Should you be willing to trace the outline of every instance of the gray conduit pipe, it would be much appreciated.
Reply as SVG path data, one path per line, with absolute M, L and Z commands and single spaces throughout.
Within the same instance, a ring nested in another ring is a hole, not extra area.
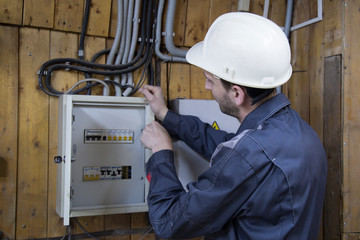
M 129 54 L 127 61 L 129 62 L 133 59 L 137 43 L 138 39 L 138 35 L 140 10 L 140 0 L 136 0 L 135 2 L 135 6 L 133 22 L 133 28 L 131 40 L 131 44 Z M 132 86 L 133 84 L 133 74 L 134 73 L 130 72 L 128 73 L 127 74 L 127 85 Z M 132 91 L 132 87 L 128 87 L 123 93 L 123 96 L 128 96 Z
M 132 34 L 131 34 L 133 18 L 134 10 L 134 0 L 130 0 L 129 3 L 128 7 L 128 11 L 126 27 L 126 32 L 125 47 L 125 51 L 121 63 L 123 64 L 127 63 L 130 51 L 131 38 Z
M 131 35 L 133 17 L 134 11 L 134 0 L 130 0 L 129 2 L 128 9 L 127 17 L 126 30 L 125 47 L 124 52 L 121 63 L 123 64 L 127 63 L 129 55 L 130 49 L 131 39 L 132 33 Z M 123 87 L 126 83 L 127 79 L 127 74 L 122 74 L 121 77 L 121 84 Z
M 285 20 L 284 31 L 286 35 L 290 42 L 290 33 L 292 21 L 293 2 L 293 0 L 288 0 L 287 3 L 286 18 Z
M 133 59 L 136 47 L 138 40 L 138 32 L 140 20 L 139 15 L 140 17 L 140 0 L 136 0 L 135 2 L 135 6 L 133 22 L 133 27 L 132 38 L 129 55 L 128 59 L 128 63 L 129 62 Z
M 177 0 L 168 0 L 168 5 L 166 18 L 165 27 L 165 42 L 166 48 L 172 55 L 180 57 L 185 57 L 187 52 L 187 50 L 182 49 L 178 48 L 174 45 L 173 38 L 173 29 L 175 13 L 176 5 Z
M 128 12 L 129 0 L 124 0 L 123 14 L 124 22 L 126 22 L 123 27 L 123 28 L 120 45 L 118 52 L 118 53 L 115 60 L 115 64 L 118 65 L 120 64 L 124 53 L 125 47 L 126 38 L 127 28 L 127 18 Z M 120 87 L 116 85 L 115 88 L 115 96 L 121 96 L 121 89 Z M 115 82 L 120 83 L 120 78 L 119 76 L 115 76 L 114 79 Z
M 160 51 L 161 39 L 161 24 L 163 11 L 165 0 L 159 0 L 157 17 L 156 30 L 155 49 L 155 54 L 161 59 L 165 61 L 178 62 L 182 62 L 187 63 L 186 59 L 183 57 L 172 56 L 164 54 Z
M 114 57 L 118 50 L 121 36 L 122 30 L 122 14 L 121 16 L 123 9 L 122 11 L 123 6 L 122 4 L 122 0 L 117 0 L 118 11 L 117 16 L 117 25 L 115 37 L 114 41 L 109 54 L 107 60 L 106 64 L 113 64 L 113 61 Z
M 122 17 L 123 7 L 122 0 L 117 0 L 118 11 L 117 16 L 117 26 L 114 41 L 107 59 L 106 64 L 113 64 L 113 61 L 114 57 L 118 50 L 121 37 L 122 33 Z M 108 95 L 106 88 L 104 88 L 103 91 L 103 95 Z M 105 77 L 105 80 L 110 80 L 110 77 Z

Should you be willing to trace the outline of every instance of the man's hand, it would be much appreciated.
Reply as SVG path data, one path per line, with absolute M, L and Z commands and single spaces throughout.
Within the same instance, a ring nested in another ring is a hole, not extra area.
M 154 153 L 161 150 L 173 150 L 172 141 L 170 136 L 164 127 L 161 126 L 158 122 L 154 121 L 152 123 L 148 124 L 142 132 L 141 141 L 144 147 L 151 149 L 153 153 Z
M 157 119 L 161 121 L 163 121 L 168 110 L 160 87 L 152 86 L 148 85 L 144 85 L 143 87 L 138 90 L 145 96 L 149 102 L 151 109 L 154 113 Z

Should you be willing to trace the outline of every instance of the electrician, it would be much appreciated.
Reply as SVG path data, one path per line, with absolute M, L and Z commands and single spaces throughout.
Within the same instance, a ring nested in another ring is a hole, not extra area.
M 153 154 L 147 163 L 146 170 L 150 185 L 148 197 L 149 217 L 156 234 L 163 238 L 188 238 L 204 236 L 208 239 L 270 239 L 274 240 L 289 239 L 306 240 L 317 239 L 320 223 L 325 191 L 327 166 L 326 157 L 323 147 L 316 133 L 290 106 L 288 99 L 282 94 L 276 94 L 273 89 L 286 83 L 292 74 L 290 46 L 286 37 L 282 30 L 268 19 L 249 13 L 232 12 L 222 15 L 212 24 L 203 41 L 195 45 L 188 51 L 186 58 L 188 62 L 203 69 L 206 80 L 205 88 L 211 90 L 223 113 L 236 117 L 241 124 L 236 134 L 216 130 L 193 116 L 181 116 L 167 109 L 160 87 L 145 86 L 140 90 L 148 100 L 155 115 L 162 123 L 152 122 L 144 130 L 141 139 L 144 146 L 152 150 Z M 196 182 L 189 183 L 185 192 L 176 174 L 173 158 L 173 148 L 170 136 L 181 139 L 194 149 L 210 159 L 210 168 L 201 174 Z

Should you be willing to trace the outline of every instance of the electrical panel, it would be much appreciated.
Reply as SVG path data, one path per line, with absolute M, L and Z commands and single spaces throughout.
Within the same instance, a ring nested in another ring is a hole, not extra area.
M 177 99 L 171 102 L 171 109 L 175 112 L 184 115 L 191 115 L 199 117 L 199 119 L 206 123 L 210 124 L 213 128 L 231 133 L 236 133 L 236 132 L 240 126 L 238 119 L 222 113 L 217 102 L 214 100 L 188 99 Z M 186 144 L 183 141 L 177 140 L 174 143 L 174 163 L 180 181 L 185 189 L 187 184 L 197 180 L 198 176 L 209 168 L 209 159 L 205 159 L 204 157 L 193 150 Z
M 134 212 L 143 212 L 148 210 L 146 199 L 148 191 L 148 183 L 145 176 L 145 162 L 149 159 L 151 152 L 143 147 L 140 140 L 142 128 L 155 119 L 150 107 L 144 98 L 128 97 L 69 95 L 64 95 L 59 98 L 59 109 L 58 156 L 54 159 L 58 163 L 57 200 L 56 208 L 58 214 L 64 218 L 64 225 L 69 225 L 70 217 L 99 215 Z

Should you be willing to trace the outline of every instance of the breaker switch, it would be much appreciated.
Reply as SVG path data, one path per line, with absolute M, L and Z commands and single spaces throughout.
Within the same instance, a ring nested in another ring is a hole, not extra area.
M 84 143 L 86 144 L 103 143 L 124 144 L 129 144 L 134 143 L 133 138 L 134 140 L 134 130 L 124 129 L 84 129 Z

